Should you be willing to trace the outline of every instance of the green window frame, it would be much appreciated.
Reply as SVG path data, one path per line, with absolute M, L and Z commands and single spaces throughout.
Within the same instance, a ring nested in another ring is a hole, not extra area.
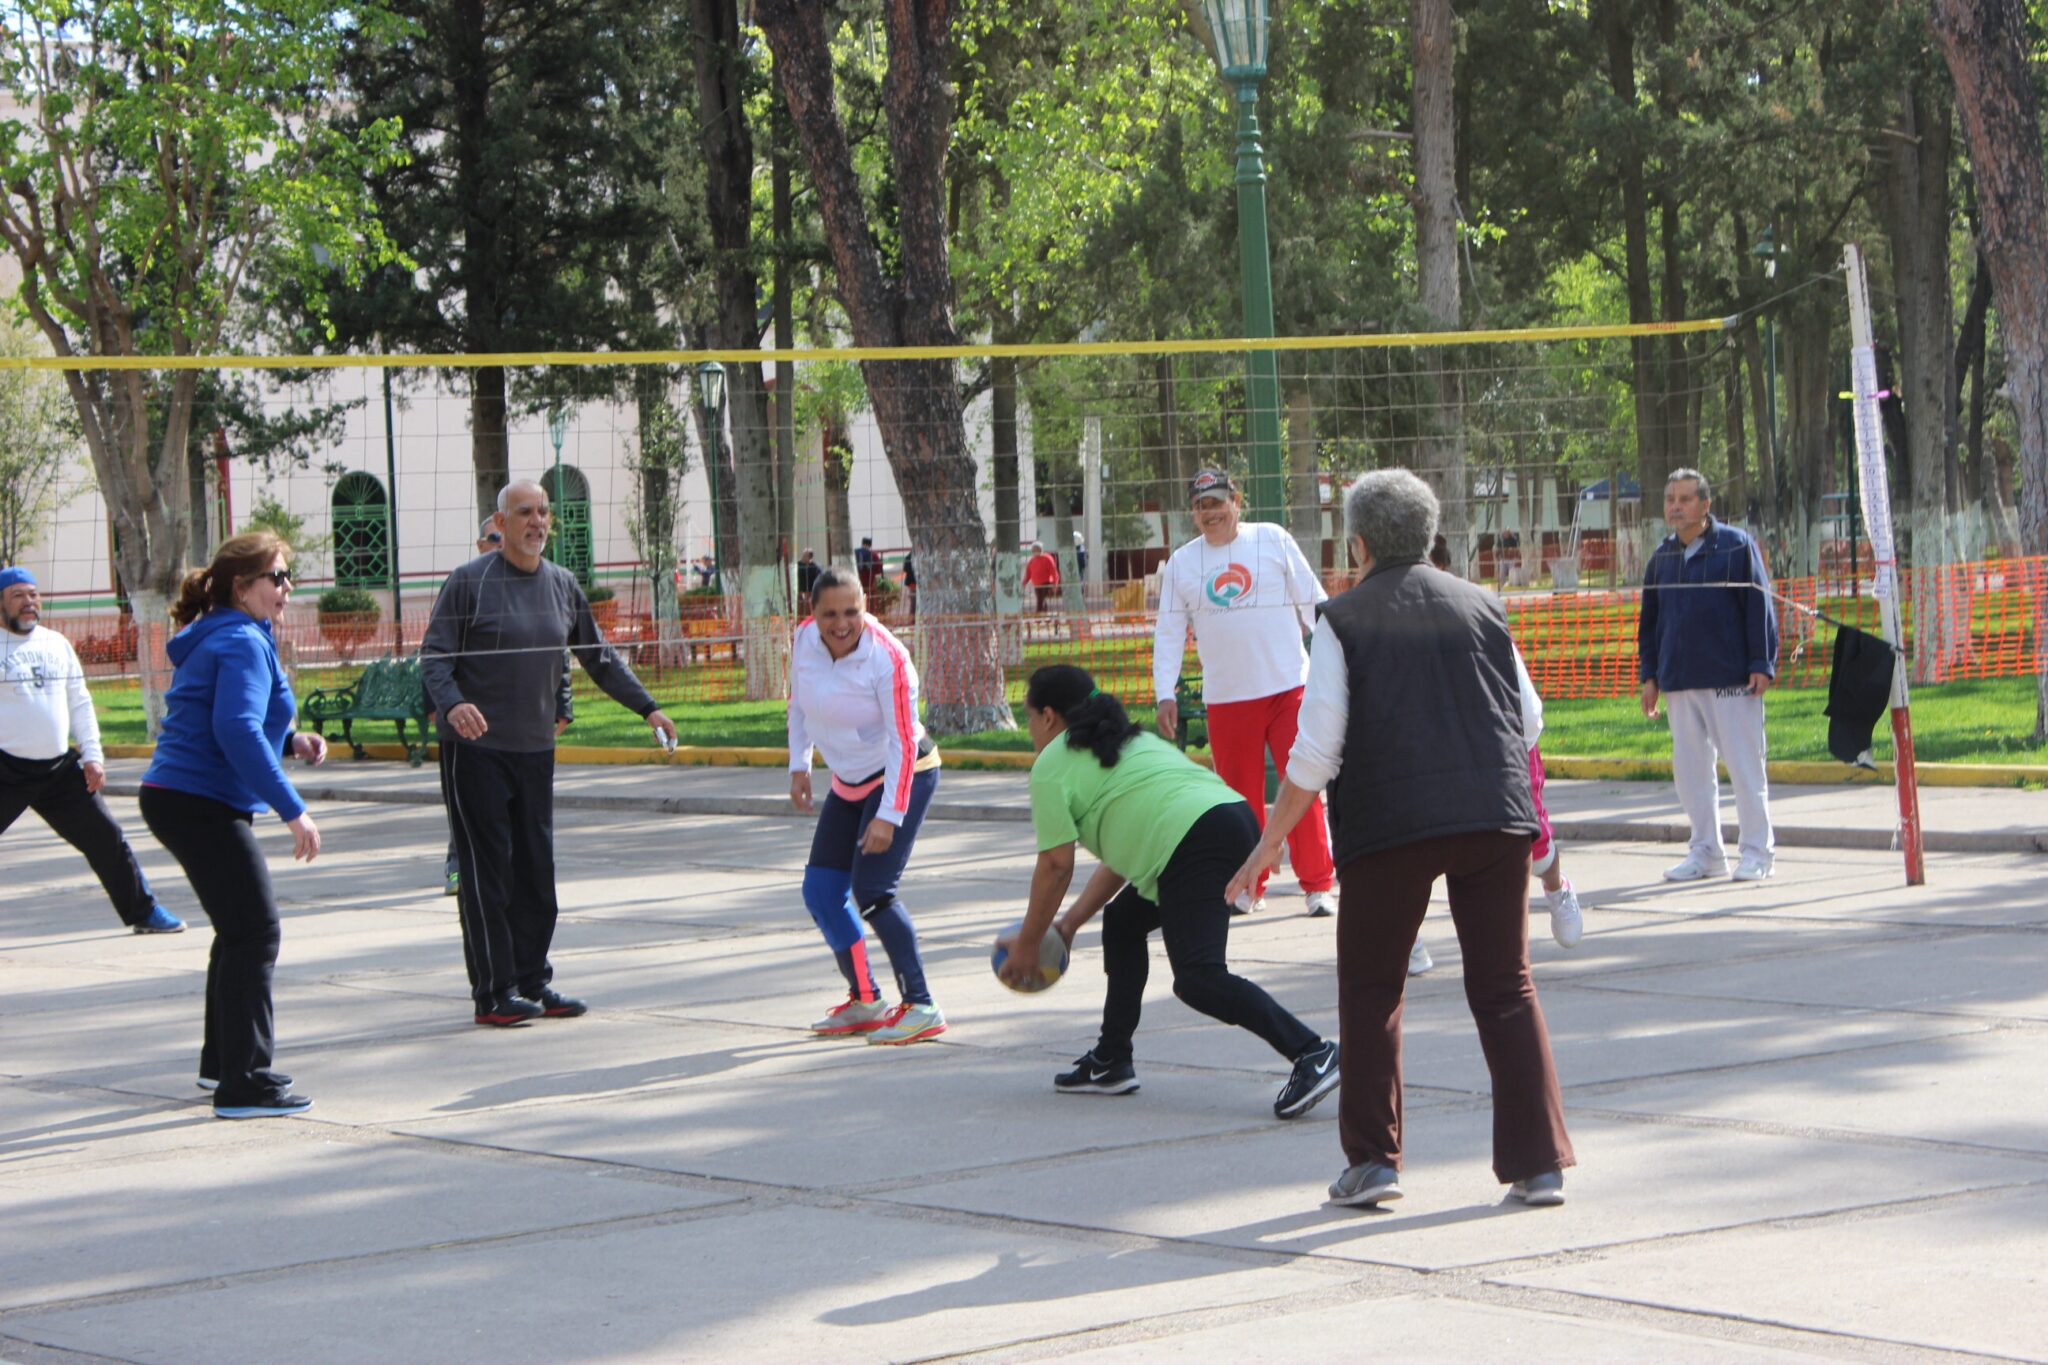
M 373 475 L 354 471 L 340 478 L 330 495 L 332 548 L 335 586 L 364 589 L 384 589 L 390 587 L 390 506 L 383 484 Z

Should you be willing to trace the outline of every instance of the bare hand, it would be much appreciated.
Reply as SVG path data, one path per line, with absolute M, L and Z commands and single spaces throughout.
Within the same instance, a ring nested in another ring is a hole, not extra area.
M 1748 685 L 1751 695 L 1761 698 L 1771 688 L 1773 680 L 1769 676 L 1763 673 L 1750 673 L 1748 680 Z
M 880 854 L 889 850 L 893 843 L 895 827 L 878 818 L 871 821 L 863 835 L 861 843 L 861 852 L 871 856 Z
M 321 839 L 317 826 L 309 813 L 302 813 L 299 817 L 288 822 L 293 838 L 293 859 L 309 863 L 317 857 L 321 846 Z
M 293 754 L 306 764 L 316 766 L 323 762 L 327 756 L 328 746 L 324 736 L 313 733 L 302 732 L 293 734 L 291 742 Z
M 1158 702 L 1156 707 L 1157 727 L 1160 733 L 1168 739 L 1175 739 L 1178 728 L 1178 708 L 1176 699 L 1166 699 Z
M 480 739 L 488 730 L 488 724 L 480 710 L 473 704 L 464 702 L 450 709 L 446 718 L 446 724 L 459 737 L 466 740 Z
M 1656 719 L 1658 713 L 1659 690 L 1657 684 L 1653 679 L 1641 683 L 1640 696 L 1641 708 L 1646 718 Z
M 1226 901 L 1234 904 L 1240 900 L 1255 896 L 1260 877 L 1279 863 L 1280 847 L 1270 845 L 1262 839 L 1227 885 L 1224 894 Z
M 95 761 L 84 761 L 81 765 L 81 771 L 88 794 L 96 794 L 102 790 L 105 784 L 105 770 L 103 764 Z
M 572 723 L 571 718 L 565 717 L 558 717 L 555 722 L 554 734 L 558 738 Z
M 811 814 L 814 810 L 814 803 L 811 779 L 808 772 L 791 772 L 790 799 L 794 808 L 805 814 Z
M 1025 944 L 1017 934 L 1001 936 L 995 943 L 1008 954 L 997 975 L 1007 984 L 1014 988 L 1022 988 L 1038 980 L 1040 969 L 1040 948 L 1042 940 Z
M 672 750 L 678 741 L 678 732 L 672 720 L 662 710 L 658 709 L 649 713 L 645 718 L 649 726 L 659 735 L 664 746 Z

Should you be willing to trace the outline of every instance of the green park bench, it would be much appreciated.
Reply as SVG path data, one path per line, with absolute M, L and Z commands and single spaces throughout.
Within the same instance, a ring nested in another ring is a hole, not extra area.
M 338 722 L 355 758 L 365 757 L 364 746 L 353 738 L 352 728 L 355 721 L 390 721 L 396 724 L 398 740 L 405 747 L 409 765 L 416 767 L 422 763 L 428 742 L 427 725 L 428 712 L 418 655 L 400 661 L 387 656 L 372 663 L 352 682 L 340 688 L 315 690 L 306 697 L 301 713 L 316 734 L 324 734 L 324 726 Z M 407 738 L 408 721 L 417 726 L 417 738 Z

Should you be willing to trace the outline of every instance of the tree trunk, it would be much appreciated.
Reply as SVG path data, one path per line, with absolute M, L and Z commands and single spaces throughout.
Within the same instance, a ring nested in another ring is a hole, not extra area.
M 1955 84 L 1958 110 L 1973 171 L 1981 219 L 1980 248 L 1990 265 L 2002 339 L 2006 347 L 2008 384 L 2018 438 L 2021 479 L 2020 537 L 2026 554 L 2048 554 L 2048 232 L 2048 191 L 2044 186 L 2039 94 L 2029 64 L 2026 5 L 2020 0 L 1933 0 L 1934 26 Z M 2048 739 L 2048 592 L 2036 592 L 2034 632 L 2037 697 L 2036 742 Z
M 1951 384 L 1951 308 L 1948 171 L 1952 156 L 1948 107 L 1925 78 L 1917 78 L 1898 91 L 1892 137 L 1885 139 L 1883 211 L 1891 249 L 1898 316 L 1909 488 L 1906 513 L 1911 545 L 1901 557 L 1910 568 L 1909 593 L 1914 619 L 1913 682 L 1933 683 L 1959 642 L 1948 600 L 1940 591 L 1941 567 L 1957 559 L 1952 514 L 1957 510 L 1949 495 L 1950 439 L 1955 426 Z M 1961 624 L 1962 643 L 1967 643 L 1967 623 Z
M 1744 320 L 1739 329 L 1744 364 L 1750 376 L 1750 397 L 1755 435 L 1756 458 L 1751 498 L 1758 506 L 1758 526 L 1775 528 L 1780 520 L 1778 460 L 1772 410 L 1772 386 L 1766 371 L 1767 362 L 1759 328 L 1753 318 Z
M 811 177 L 842 304 L 857 346 L 957 345 L 951 310 L 952 285 L 945 217 L 945 160 L 952 116 L 950 0 L 910 0 L 884 8 L 888 63 L 882 86 L 897 216 L 900 275 L 886 278 L 838 109 L 824 7 L 797 0 L 759 0 L 755 15 L 773 50 L 776 70 Z M 867 362 L 863 372 L 895 480 L 901 490 L 919 569 L 926 722 L 936 733 L 957 734 L 1016 725 L 1004 694 L 988 543 L 981 519 L 953 361 Z
M 1747 433 L 1743 397 L 1742 357 L 1739 348 L 1730 347 L 1724 378 L 1723 406 L 1724 410 L 1726 474 L 1724 484 L 1728 519 L 1745 519 L 1749 498 L 1749 483 L 1746 466 Z
M 1321 574 L 1323 530 L 1313 399 L 1307 384 L 1293 387 L 1287 394 L 1287 442 L 1289 475 L 1288 527 L 1308 562 Z
M 827 506 L 827 531 L 826 562 L 852 566 L 853 539 L 850 511 L 850 485 L 853 456 L 849 436 L 842 425 L 829 425 L 823 435 L 823 476 Z
M 1453 37 L 1450 0 L 1410 0 L 1413 53 L 1412 114 L 1414 136 L 1416 247 L 1420 303 L 1436 329 L 1455 330 L 1461 317 L 1458 271 Z M 1424 350 L 1421 368 L 1428 401 L 1427 432 L 1419 447 L 1420 474 L 1433 485 L 1441 504 L 1440 528 L 1450 545 L 1454 564 L 1469 564 L 1470 503 L 1462 422 L 1462 386 L 1457 354 L 1440 346 Z
M 495 513 L 497 496 L 509 481 L 509 456 L 506 426 L 507 382 L 505 370 L 499 366 L 483 366 L 470 371 L 470 418 L 474 488 L 478 519 Z
M 1783 509 L 1783 561 L 1768 565 L 1774 578 L 1813 574 L 1817 568 L 1816 536 L 1821 496 L 1832 489 L 1833 447 L 1831 414 L 1840 382 L 1831 348 L 1831 320 L 1827 312 L 1801 298 L 1791 311 L 1781 343 L 1787 348 L 1787 504 Z
M 1960 396 L 1967 385 L 1971 393 L 1968 426 L 1951 437 L 1967 453 L 1962 465 L 1962 497 L 1967 501 L 1981 498 L 1985 489 L 1982 441 L 1982 369 L 1985 351 L 1987 313 L 1991 299 L 1990 277 L 1981 252 L 1974 254 L 1970 292 L 1957 333 L 1951 383 L 1958 400 L 1955 418 L 1962 420 Z
M 792 132 L 789 127 L 786 107 L 777 99 L 772 112 L 773 145 L 771 161 L 771 225 L 774 247 L 773 288 L 773 332 L 775 349 L 783 351 L 794 349 L 793 189 Z M 796 558 L 796 366 L 792 360 L 779 360 L 775 366 L 775 480 L 780 564 L 787 567 Z
M 1646 323 L 1654 320 L 1648 253 L 1648 199 L 1642 153 L 1632 129 L 1623 129 L 1612 154 L 1622 198 L 1625 289 L 1630 323 Z M 1634 383 L 1633 404 L 1639 478 L 1646 498 L 1661 489 L 1668 464 L 1662 443 L 1658 373 L 1653 338 L 1638 336 L 1630 338 Z M 1596 13 L 1604 44 L 1610 90 L 1625 119 L 1637 106 L 1634 36 L 1629 0 L 1599 0 Z

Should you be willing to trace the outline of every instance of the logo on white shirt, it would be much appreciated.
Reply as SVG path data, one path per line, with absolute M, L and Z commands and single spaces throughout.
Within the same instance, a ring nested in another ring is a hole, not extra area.
M 1231 562 L 1210 575 L 1204 586 L 1205 594 L 1211 604 L 1226 609 L 1235 605 L 1251 593 L 1255 582 L 1252 571 L 1244 565 Z

